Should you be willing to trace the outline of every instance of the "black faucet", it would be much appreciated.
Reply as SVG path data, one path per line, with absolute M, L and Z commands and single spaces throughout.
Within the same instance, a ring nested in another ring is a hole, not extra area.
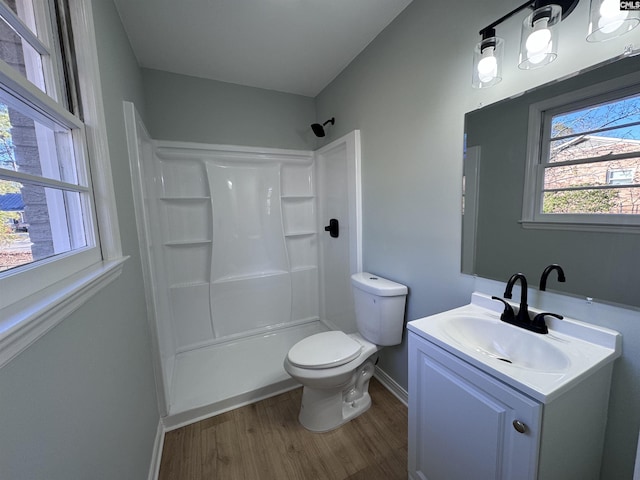
M 519 324 L 529 324 L 531 321 L 528 311 L 527 298 L 527 291 L 528 287 L 526 277 L 521 273 L 516 273 L 509 278 L 503 297 L 508 299 L 512 299 L 512 290 L 515 283 L 520 279 L 521 289 L 521 296 L 519 310 L 515 319 Z
M 547 266 L 544 270 L 540 279 L 539 290 L 544 292 L 546 289 L 546 285 L 547 279 L 549 275 L 553 270 L 557 270 L 558 274 L 558 282 L 565 282 L 566 280 L 564 272 L 561 266 L 557 264 L 552 264 Z
M 506 306 L 500 318 L 504 322 L 532 331 L 536 333 L 544 334 L 548 333 L 548 329 L 544 320 L 545 315 L 550 315 L 563 318 L 555 314 L 547 313 L 537 314 L 533 320 L 529 316 L 527 301 L 527 282 L 525 276 L 521 273 L 516 273 L 510 277 L 503 296 L 508 299 L 512 299 L 512 290 L 515 283 L 519 280 L 521 285 L 521 298 L 518 312 L 516 315 L 510 304 L 501 298 L 493 296 L 492 299 L 500 301 Z

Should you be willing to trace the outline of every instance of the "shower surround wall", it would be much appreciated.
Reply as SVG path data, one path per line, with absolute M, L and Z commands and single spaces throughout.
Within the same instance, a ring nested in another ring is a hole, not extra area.
M 149 319 L 157 353 L 156 374 L 165 427 L 169 429 L 297 386 L 281 366 L 289 348 L 304 337 L 332 328 L 350 332 L 355 330 L 353 302 L 349 281 L 350 274 L 361 270 L 360 236 L 359 135 L 356 131 L 316 152 L 159 141 L 151 139 L 132 104 L 124 103 L 138 232 L 141 246 Z M 340 238 L 332 238 L 322 229 L 331 217 L 340 219 Z
M 286 155 L 274 152 L 222 151 L 204 147 L 159 143 L 156 150 L 158 170 L 158 199 L 161 244 L 166 270 L 160 274 L 166 277 L 171 319 L 178 353 L 281 327 L 318 320 L 318 281 L 316 215 L 312 154 L 304 152 Z

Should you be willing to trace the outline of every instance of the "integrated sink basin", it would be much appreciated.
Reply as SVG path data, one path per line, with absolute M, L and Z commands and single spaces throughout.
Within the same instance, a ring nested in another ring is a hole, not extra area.
M 566 354 L 561 349 L 562 344 L 554 341 L 553 336 L 549 340 L 546 335 L 537 334 L 502 322 L 498 322 L 493 318 L 486 318 L 482 316 L 458 315 L 452 315 L 442 328 L 452 341 L 464 348 L 471 349 L 494 360 L 502 361 L 517 367 L 541 371 L 554 372 L 564 371 L 569 367 L 570 361 Z
M 445 312 L 409 322 L 408 329 L 452 354 L 544 403 L 550 402 L 621 355 L 621 336 L 618 332 L 568 318 L 562 320 L 553 318 L 548 320 L 549 334 L 535 333 L 501 321 L 502 304 L 481 293 L 474 293 L 470 304 Z M 540 313 L 536 308 L 529 308 L 532 315 Z

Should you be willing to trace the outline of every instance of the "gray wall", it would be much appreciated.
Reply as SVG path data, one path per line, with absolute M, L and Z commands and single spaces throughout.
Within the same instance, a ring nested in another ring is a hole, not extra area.
M 411 320 L 468 303 L 474 279 L 460 274 L 460 210 L 464 113 L 480 105 L 494 102 L 619 54 L 629 39 L 590 46 L 584 40 L 589 2 L 582 2 L 562 26 L 560 42 L 561 56 L 552 65 L 536 71 L 519 71 L 516 62 L 521 18 L 502 25 L 498 33 L 508 39 L 503 83 L 490 89 L 475 91 L 470 87 L 473 46 L 479 41 L 478 31 L 513 8 L 512 2 L 505 0 L 447 2 L 415 1 L 355 59 L 316 99 L 318 120 L 335 116 L 336 124 L 327 137 L 327 143 L 354 129 L 361 129 L 362 146 L 364 269 L 409 285 L 407 319 Z M 632 477 L 640 414 L 635 395 L 640 385 L 640 341 L 637 328 L 616 319 L 607 319 L 602 322 L 625 335 L 623 359 L 618 361 L 612 393 L 610 421 L 606 439 L 602 478 L 606 480 L 628 479 Z M 406 389 L 407 383 L 407 357 L 405 341 L 400 347 L 382 349 L 380 366 Z M 515 273 L 520 267 L 515 264 L 511 267 Z
M 210 80 L 149 69 L 142 69 L 147 112 L 146 125 L 152 138 L 163 140 L 298 149 L 315 149 L 316 139 L 309 128 L 315 120 L 315 106 L 313 98 Z
M 93 4 L 113 172 L 124 253 L 131 256 L 120 278 L 98 294 L 37 342 L 0 370 L 0 478 L 14 480 L 49 479 L 53 480 L 98 479 L 126 479 L 137 480 L 147 478 L 158 420 L 158 415 L 142 280 L 132 203 L 131 185 L 123 124 L 122 99 L 128 99 L 143 105 L 140 73 L 111 0 L 94 0 Z
M 463 117 L 457 109 L 450 108 L 453 90 L 467 88 L 470 76 L 449 53 L 429 47 L 431 40 L 442 28 L 437 17 L 448 6 L 415 1 L 317 97 L 318 118 L 336 116 L 336 124 L 327 137 L 328 142 L 354 129 L 360 129 L 362 142 L 363 222 L 363 259 L 364 269 L 407 285 L 410 289 L 406 316 L 410 320 L 468 303 L 472 281 L 460 276 L 460 205 L 462 165 L 461 158 Z M 382 349 L 380 366 L 402 386 L 407 387 L 407 352 L 405 341 L 401 346 Z

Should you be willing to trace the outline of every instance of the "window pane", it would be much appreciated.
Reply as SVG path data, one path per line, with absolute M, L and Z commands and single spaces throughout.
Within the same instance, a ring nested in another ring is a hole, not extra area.
M 29 27 L 34 34 L 37 34 L 34 9 L 32 0 L 5 0 L 6 5 L 20 18 L 27 27 Z
M 19 110 L 0 103 L 0 167 L 77 185 L 79 181 L 75 159 L 71 131 L 64 127 L 52 122 L 46 125 L 30 117 L 25 109 Z
M 544 190 L 572 187 L 589 186 L 601 186 L 614 184 L 613 181 L 624 179 L 632 179 L 625 184 L 637 183 L 640 184 L 640 157 L 626 159 L 552 167 L 546 168 L 544 176 Z
M 611 127 L 640 123 L 640 94 L 622 99 L 559 115 L 553 116 L 551 126 L 551 134 L 552 138 L 563 136 L 580 134 Z
M 640 186 L 630 188 L 619 188 L 588 190 L 578 190 L 555 192 L 544 192 L 543 197 L 543 213 L 552 214 L 640 214 Z
M 4 270 L 47 258 L 87 246 L 87 240 L 82 212 L 82 194 L 48 187 L 0 180 L 0 270 Z
M 42 91 L 47 92 L 45 82 L 41 55 L 35 50 L 31 44 L 22 37 L 2 18 L 0 21 L 0 58 L 15 70 L 22 74 Z
M 594 158 L 609 155 L 621 154 L 633 152 L 640 152 L 640 126 L 626 127 L 596 134 L 586 135 L 582 135 L 575 137 L 551 141 L 550 148 L 549 163 L 560 162 L 578 159 Z

